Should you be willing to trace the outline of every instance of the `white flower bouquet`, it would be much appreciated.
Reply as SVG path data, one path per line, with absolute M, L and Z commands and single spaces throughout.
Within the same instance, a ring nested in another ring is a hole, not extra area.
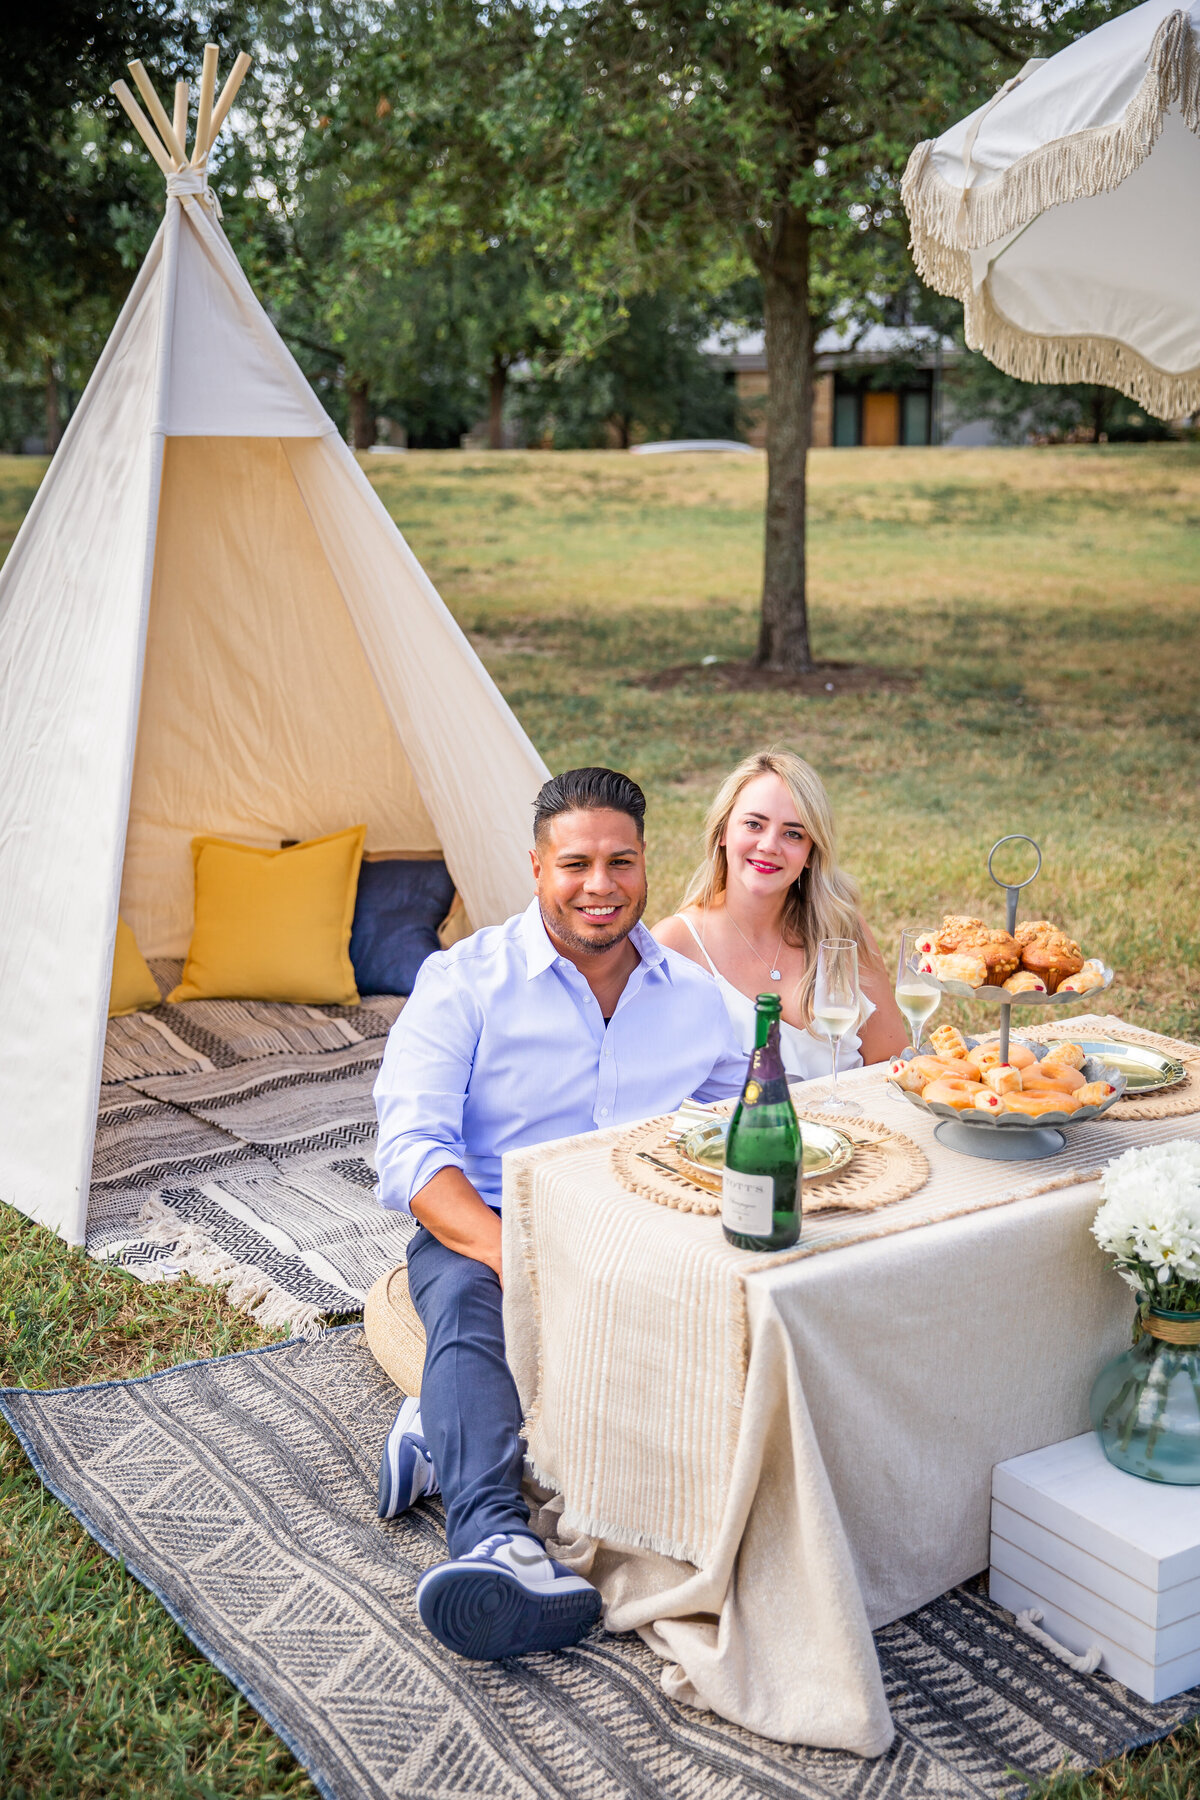
M 1113 1256 L 1120 1276 L 1157 1310 L 1200 1313 L 1200 1143 L 1179 1139 L 1168 1144 L 1129 1150 L 1109 1163 L 1100 1180 L 1104 1198 L 1091 1228 L 1101 1249 Z

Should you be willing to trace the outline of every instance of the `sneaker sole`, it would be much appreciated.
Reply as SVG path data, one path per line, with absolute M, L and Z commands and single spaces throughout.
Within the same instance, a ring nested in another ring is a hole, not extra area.
M 410 1478 L 410 1494 L 406 1501 L 400 1501 L 399 1461 L 403 1446 L 403 1433 L 396 1428 L 400 1423 L 399 1418 L 390 1433 L 381 1460 L 378 1491 L 378 1517 L 386 1521 L 409 1509 L 414 1502 L 411 1490 L 412 1483 Z M 408 1399 L 401 1409 L 401 1416 L 412 1414 L 404 1419 L 405 1429 L 411 1422 L 411 1418 L 419 1416 L 418 1408 Z
M 593 1587 L 542 1597 L 529 1593 L 515 1578 L 489 1568 L 459 1565 L 434 1569 L 420 1582 L 416 1598 L 421 1620 L 441 1644 L 470 1660 L 488 1660 L 567 1647 L 579 1641 L 596 1624 L 601 1612 L 601 1597 Z

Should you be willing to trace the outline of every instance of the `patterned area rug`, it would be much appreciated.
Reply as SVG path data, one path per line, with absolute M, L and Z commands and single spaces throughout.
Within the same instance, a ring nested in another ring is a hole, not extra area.
M 403 1259 L 413 1222 L 382 1210 L 375 1197 L 373 1085 L 388 1030 L 404 1002 L 382 995 L 351 1009 L 234 1001 L 192 1001 L 108 1022 L 89 1213 L 88 1251 L 99 1259 L 116 1261 L 143 1280 L 169 1279 L 183 1271 L 223 1286 L 229 1298 L 263 1323 L 311 1334 L 325 1318 L 357 1311 L 373 1281 Z M 179 977 L 181 963 L 164 960 L 151 965 L 164 996 Z
M 570 1652 L 473 1665 L 446 1652 L 421 1629 L 412 1598 L 417 1577 L 445 1554 L 440 1511 L 431 1503 L 385 1526 L 374 1516 L 378 1456 L 398 1399 L 353 1326 L 322 1338 L 178 1368 L 137 1381 L 44 1392 L 3 1391 L 0 1405 L 42 1479 L 105 1548 L 119 1556 L 288 1744 L 327 1800 L 414 1800 L 434 1794 L 496 1800 L 713 1800 L 713 1795 L 796 1800 L 997 1800 L 1063 1765 L 1085 1769 L 1168 1732 L 1200 1709 L 1200 1689 L 1153 1707 L 1110 1680 L 1076 1675 L 1017 1632 L 979 1592 L 964 1587 L 879 1632 L 876 1639 L 898 1738 L 879 1762 L 762 1740 L 709 1714 L 682 1708 L 661 1693 L 658 1661 L 637 1638 L 596 1633 Z

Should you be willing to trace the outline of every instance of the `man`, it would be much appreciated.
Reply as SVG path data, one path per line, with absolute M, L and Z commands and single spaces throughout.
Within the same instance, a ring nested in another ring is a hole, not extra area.
M 535 804 L 533 870 L 537 896 L 526 912 L 428 959 L 388 1040 L 375 1094 L 380 1126 L 377 1161 L 384 1206 L 410 1211 L 420 1224 L 407 1253 L 408 1288 L 428 1338 L 420 1402 L 406 1400 L 389 1435 L 380 1475 L 380 1515 L 389 1518 L 441 1486 L 450 1559 L 426 1573 L 416 1587 L 419 1615 L 439 1641 L 463 1655 L 483 1659 L 566 1646 L 582 1637 L 600 1615 L 600 1597 L 591 1585 L 549 1558 L 531 1530 L 522 1492 L 521 1406 L 505 1360 L 502 1318 L 501 1159 L 503 1152 L 670 1111 L 686 1097 L 724 1098 L 740 1090 L 745 1065 L 716 984 L 691 961 L 661 947 L 639 922 L 646 903 L 643 793 L 631 779 L 607 769 L 571 770 L 545 783 Z

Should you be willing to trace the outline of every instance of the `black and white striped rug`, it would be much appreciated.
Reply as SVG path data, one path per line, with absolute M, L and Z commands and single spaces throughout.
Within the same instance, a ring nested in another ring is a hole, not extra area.
M 44 1392 L 3 1391 L 0 1406 L 41 1477 L 100 1543 L 156 1594 L 186 1633 L 247 1697 L 303 1764 L 326 1800 L 558 1800 L 998 1800 L 1062 1766 L 1085 1770 L 1170 1731 L 1200 1710 L 1200 1689 L 1155 1707 L 1101 1676 L 1080 1676 L 1045 1654 L 978 1591 L 962 1588 L 877 1633 L 876 1642 L 898 1735 L 879 1761 L 770 1742 L 663 1695 L 657 1658 L 635 1637 L 595 1633 L 572 1651 L 473 1665 L 445 1651 L 422 1630 L 414 1605 L 415 1580 L 446 1553 L 439 1507 L 428 1503 L 386 1526 L 375 1517 L 377 1460 L 399 1396 L 374 1363 L 357 1326 L 324 1337 L 178 1368 L 136 1381 Z

